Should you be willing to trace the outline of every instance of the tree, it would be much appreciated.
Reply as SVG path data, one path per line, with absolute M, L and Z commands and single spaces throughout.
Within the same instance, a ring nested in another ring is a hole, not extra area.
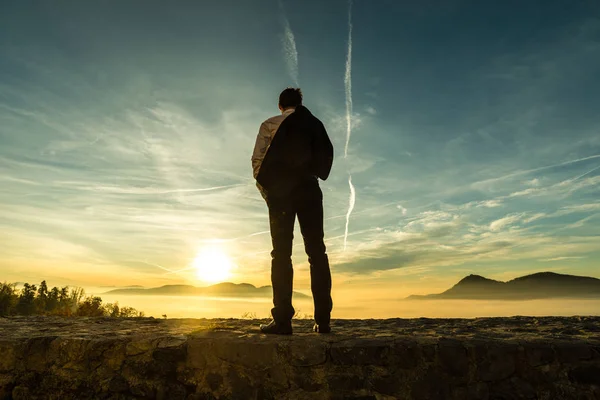
M 69 291 L 69 287 L 65 286 L 59 290 L 57 288 L 58 307 L 54 313 L 60 315 L 66 316 L 70 316 L 77 312 L 78 306 L 85 294 L 84 288 L 74 288 Z
M 69 288 L 70 287 L 66 286 L 60 289 L 59 298 L 59 302 L 62 303 L 66 302 L 68 300 L 69 294 Z
M 85 295 L 85 290 L 82 288 L 77 287 L 72 289 L 71 290 L 70 296 L 71 304 L 74 308 L 76 308 L 84 297 Z
M 36 286 L 25 283 L 17 302 L 16 308 L 18 314 L 25 315 L 30 315 L 34 314 L 36 308 L 35 303 Z
M 88 296 L 84 301 L 79 304 L 77 311 L 77 316 L 81 316 L 98 317 L 104 316 L 104 309 L 102 306 L 102 299 L 96 296 L 96 297 Z
M 44 314 L 46 310 L 46 307 L 48 299 L 48 290 L 47 285 L 45 280 L 41 282 L 37 292 L 37 296 L 35 300 L 37 313 L 40 314 Z
M 11 315 L 15 311 L 14 309 L 17 302 L 17 296 L 15 292 L 15 284 L 4 283 L 0 283 L 0 316 L 4 316 Z
M 49 313 L 54 313 L 57 308 L 58 308 L 59 302 L 60 291 L 57 287 L 53 287 L 48 295 L 48 299 L 46 303 L 46 311 Z
M 116 303 L 112 304 L 113 303 L 106 304 L 104 307 L 105 314 L 106 316 L 115 318 L 120 316 L 120 309 L 117 301 Z

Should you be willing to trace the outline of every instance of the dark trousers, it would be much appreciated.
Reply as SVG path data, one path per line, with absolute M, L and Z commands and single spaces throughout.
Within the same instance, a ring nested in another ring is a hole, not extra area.
M 290 321 L 295 313 L 292 303 L 293 279 L 293 269 L 291 260 L 294 225 L 297 216 L 310 266 L 311 286 L 314 304 L 314 316 L 316 324 L 329 325 L 332 307 L 331 288 L 331 276 L 329 263 L 324 242 L 322 192 L 316 179 L 296 187 L 290 195 L 278 198 L 266 198 L 269 209 L 270 228 L 273 248 L 272 255 L 271 279 L 273 288 L 273 299 L 274 307 L 271 311 L 275 321 L 285 323 Z

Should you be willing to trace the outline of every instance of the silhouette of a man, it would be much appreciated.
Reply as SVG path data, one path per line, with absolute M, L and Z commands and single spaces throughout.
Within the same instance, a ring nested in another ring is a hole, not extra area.
M 271 311 L 273 319 L 269 324 L 260 326 L 262 333 L 283 334 L 292 334 L 291 320 L 295 313 L 292 303 L 293 279 L 293 269 L 291 260 L 294 225 L 297 215 L 310 265 L 311 283 L 314 304 L 315 332 L 330 333 L 330 316 L 332 308 L 331 289 L 331 276 L 324 238 L 322 193 L 318 181 L 327 179 L 333 163 L 333 147 L 322 122 L 302 105 L 301 89 L 287 88 L 279 95 L 279 108 L 282 114 L 268 119 L 261 124 L 252 157 L 253 172 L 259 189 L 268 206 L 271 236 L 273 249 L 271 253 L 272 260 L 271 273 L 274 306 Z

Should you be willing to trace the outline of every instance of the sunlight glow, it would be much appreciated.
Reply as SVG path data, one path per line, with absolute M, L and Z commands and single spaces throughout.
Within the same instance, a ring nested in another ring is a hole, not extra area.
M 196 274 L 198 279 L 208 283 L 215 283 L 222 282 L 231 277 L 232 263 L 230 259 L 224 251 L 218 247 L 207 247 L 200 250 L 193 262 L 193 266 L 196 270 Z

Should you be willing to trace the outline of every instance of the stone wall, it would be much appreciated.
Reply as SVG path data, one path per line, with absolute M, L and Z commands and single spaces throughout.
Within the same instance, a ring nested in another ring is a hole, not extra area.
M 121 399 L 144 398 L 167 399 L 553 399 L 600 399 L 600 318 L 503 318 L 464 320 L 399 319 L 387 320 L 338 320 L 333 323 L 335 334 L 319 335 L 310 332 L 311 322 L 300 320 L 294 323 L 294 335 L 290 337 L 274 337 L 258 334 L 256 321 L 234 320 L 181 320 L 80 318 L 16 317 L 0 319 L 0 399 Z

